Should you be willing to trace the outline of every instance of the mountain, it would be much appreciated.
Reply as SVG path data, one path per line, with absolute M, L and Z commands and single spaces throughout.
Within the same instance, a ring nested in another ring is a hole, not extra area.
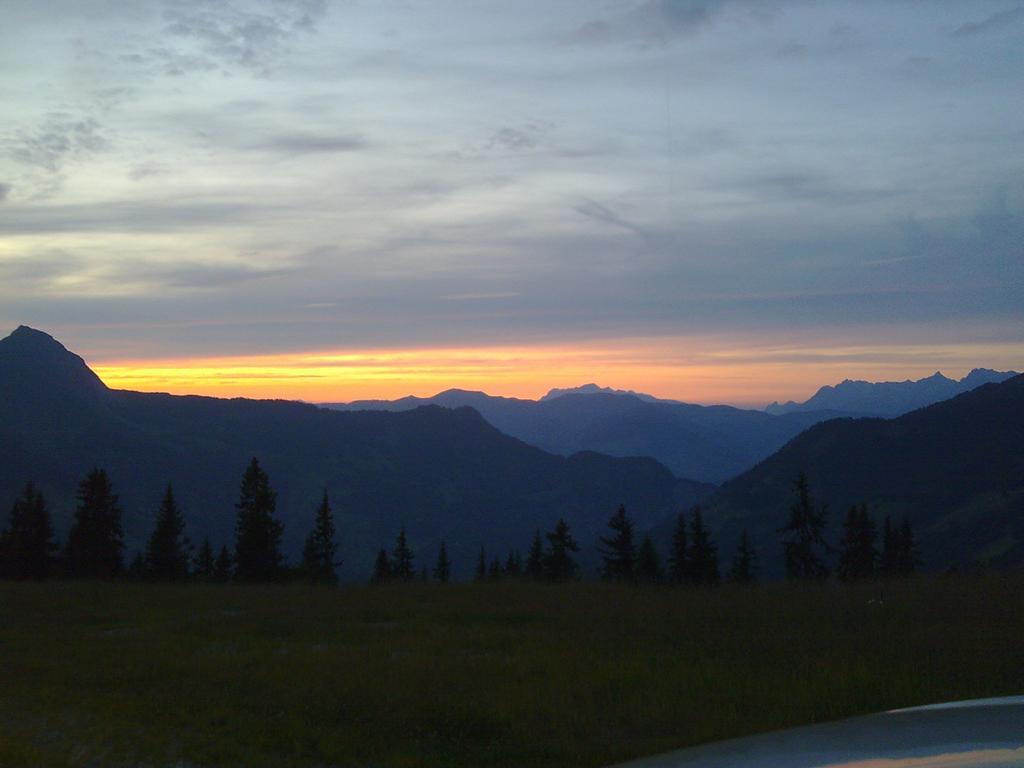
M 973 370 L 960 380 L 951 379 L 937 372 L 931 376 L 914 381 L 872 383 L 865 381 L 846 380 L 834 386 L 827 385 L 820 388 L 813 397 L 802 403 L 788 402 L 784 404 L 772 403 L 765 409 L 768 413 L 779 415 L 791 413 L 827 410 L 844 412 L 855 415 L 893 417 L 951 398 L 987 383 L 999 383 L 1019 374 L 1015 372 L 1002 372 L 980 368 Z
M 989 383 L 953 398 L 890 420 L 874 418 L 832 420 L 810 428 L 753 469 L 723 485 L 709 502 L 708 517 L 727 557 L 746 526 L 758 545 L 766 573 L 779 573 L 782 558 L 776 531 L 784 523 L 792 500 L 792 482 L 800 471 L 806 472 L 814 495 L 829 506 L 830 541 L 837 542 L 841 520 L 850 505 L 867 502 L 880 522 L 883 514 L 909 518 L 918 536 L 923 567 L 933 570 L 980 561 L 1003 567 L 1024 565 L 1024 376 L 1019 375 L 1000 383 Z M 670 534 L 662 528 L 663 540 Z
M 499 432 L 470 408 L 421 407 L 399 413 L 335 412 L 296 402 L 179 396 L 108 390 L 83 361 L 45 333 L 22 327 L 0 342 L 0 503 L 11 503 L 28 479 L 36 481 L 49 501 L 59 536 L 65 536 L 73 513 L 76 484 L 93 465 L 107 469 L 126 510 L 125 529 L 129 551 L 140 547 L 150 532 L 164 485 L 172 481 L 194 543 L 208 535 L 216 546 L 233 541 L 238 483 L 251 456 L 258 456 L 278 494 L 278 514 L 285 526 L 285 548 L 294 560 L 313 522 L 314 507 L 326 487 L 335 511 L 345 578 L 366 578 L 378 546 L 391 546 L 400 526 L 405 525 L 419 565 L 432 566 L 440 540 L 446 540 L 458 574 L 467 574 L 482 543 L 492 554 L 504 556 L 511 545 L 526 550 L 535 528 L 549 529 L 564 515 L 581 545 L 590 549 L 617 505 L 624 502 L 639 524 L 651 525 L 674 510 L 707 495 L 710 486 L 676 478 L 664 466 L 649 458 L 614 458 L 590 452 L 564 457 L 548 453 Z
M 594 383 L 589 383 L 573 388 L 553 388 L 545 395 L 540 398 L 540 402 L 548 401 L 564 395 L 575 394 L 599 394 L 626 395 L 635 397 L 648 402 L 678 402 L 671 400 L 663 400 L 650 395 L 629 390 L 621 390 L 608 387 L 602 387 Z
M 699 406 L 586 385 L 575 390 L 554 390 L 539 401 L 491 396 L 482 392 L 451 389 L 428 398 L 408 397 L 393 401 L 359 401 L 347 404 L 327 404 L 323 407 L 341 410 L 376 410 L 401 411 L 425 405 L 439 405 L 449 408 L 471 406 L 499 430 L 545 450 L 565 456 L 587 449 L 615 456 L 651 456 L 666 465 L 676 475 L 716 484 L 751 467 L 815 422 L 845 414 L 828 411 L 791 413 L 779 416 L 727 406 Z

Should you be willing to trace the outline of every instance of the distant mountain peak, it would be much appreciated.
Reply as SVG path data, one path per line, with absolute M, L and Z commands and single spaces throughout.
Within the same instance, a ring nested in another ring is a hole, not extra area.
M 109 390 L 82 359 L 68 350 L 50 334 L 21 324 L 8 336 L 0 340 L 0 389 L 9 405 L 24 401 L 47 401 L 64 406 L 103 398 Z
M 623 395 L 635 397 L 650 402 L 656 402 L 660 399 L 651 395 L 637 392 L 630 390 L 622 390 L 609 387 L 603 387 L 595 383 L 587 383 L 576 387 L 568 388 L 553 388 L 545 395 L 539 399 L 539 402 L 543 402 L 567 395 L 584 394 L 582 395 L 602 394 Z

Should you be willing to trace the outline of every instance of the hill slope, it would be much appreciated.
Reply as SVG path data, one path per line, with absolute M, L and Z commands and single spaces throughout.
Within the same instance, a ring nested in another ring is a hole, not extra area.
M 712 522 L 729 552 L 743 527 L 749 527 L 761 549 L 767 572 L 777 572 L 781 560 L 775 531 L 785 520 L 791 500 L 791 482 L 801 470 L 807 473 L 814 495 L 829 504 L 832 541 L 837 540 L 839 520 L 851 504 L 867 501 L 879 514 L 908 515 L 918 534 L 923 565 L 931 570 L 980 560 L 1005 567 L 1024 564 L 1024 375 L 996 384 L 987 384 L 952 399 L 893 419 L 838 419 L 813 426 L 756 467 L 722 486 L 710 502 Z
M 365 578 L 377 546 L 390 546 L 400 525 L 406 525 L 420 564 L 433 565 L 439 540 L 446 539 L 459 573 L 468 571 L 481 544 L 496 554 L 506 554 L 509 544 L 525 549 L 535 527 L 548 528 L 564 514 L 582 545 L 591 545 L 618 503 L 626 503 L 639 522 L 652 524 L 680 506 L 708 494 L 709 486 L 675 478 L 665 467 L 647 458 L 621 459 L 586 452 L 566 458 L 552 455 L 501 433 L 469 408 L 424 407 L 401 413 L 359 412 L 342 414 L 295 402 L 172 396 L 108 390 L 80 359 L 44 333 L 22 328 L 0 342 L 0 503 L 8 505 L 26 480 L 35 479 L 50 500 L 60 536 L 65 534 L 74 506 L 75 483 L 94 465 L 105 466 L 123 500 L 128 547 L 139 547 L 149 532 L 163 485 L 172 481 L 188 522 L 188 533 L 195 542 L 208 535 L 215 544 L 232 542 L 238 483 L 249 457 L 258 455 L 278 493 L 278 513 L 285 525 L 285 549 L 295 557 L 311 525 L 314 506 L 326 486 L 335 509 L 346 578 Z

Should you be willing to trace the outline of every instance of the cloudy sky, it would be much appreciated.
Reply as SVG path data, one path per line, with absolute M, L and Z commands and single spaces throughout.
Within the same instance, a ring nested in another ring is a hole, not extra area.
M 452 385 L 525 396 L 590 380 L 694 401 L 754 404 L 808 396 L 818 385 L 848 377 L 880 379 L 1024 366 L 1024 9 L 1020 2 L 815 2 L 643 0 L 507 2 L 267 0 L 199 1 L 3 0 L 0 55 L 0 334 L 23 323 L 49 331 L 87 359 L 112 386 L 327 400 L 430 393 Z

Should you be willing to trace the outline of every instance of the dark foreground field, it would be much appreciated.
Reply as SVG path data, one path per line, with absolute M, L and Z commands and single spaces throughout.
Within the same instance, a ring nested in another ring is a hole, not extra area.
M 885 586 L 880 605 L 878 586 L 701 591 L 623 588 L 596 584 L 550 587 L 515 584 L 365 588 L 154 586 L 131 584 L 0 584 L 0 766 L 594 766 L 699 742 L 892 707 L 1024 691 L 1024 577 L 967 577 L 916 581 Z

